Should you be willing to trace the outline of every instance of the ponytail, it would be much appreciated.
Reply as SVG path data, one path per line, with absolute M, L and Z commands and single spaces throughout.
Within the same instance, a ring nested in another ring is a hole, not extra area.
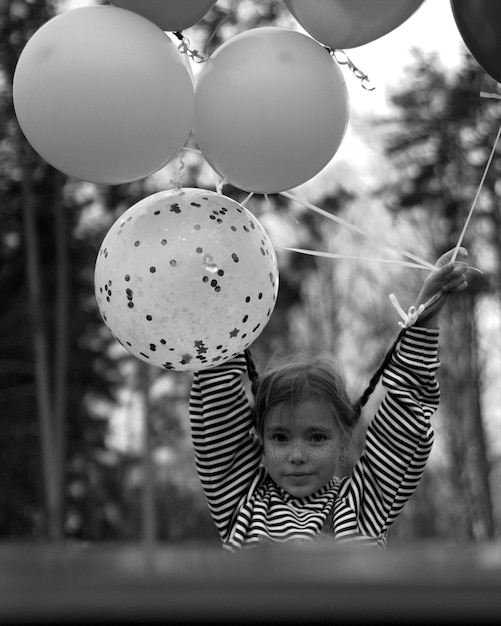
M 392 357 L 397 347 L 407 328 L 408 327 L 402 327 L 397 337 L 384 356 L 379 366 L 371 378 L 366 388 L 358 400 L 354 405 L 354 411 L 357 419 L 360 417 L 362 409 L 365 406 L 376 387 Z
M 254 397 L 256 396 L 257 389 L 259 378 L 259 374 L 253 357 L 250 348 L 247 348 L 244 352 L 247 367 L 248 375 L 249 379 L 251 383 L 251 390 Z

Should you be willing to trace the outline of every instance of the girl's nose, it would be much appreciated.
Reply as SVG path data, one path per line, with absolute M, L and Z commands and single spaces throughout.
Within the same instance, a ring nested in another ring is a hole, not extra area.
M 306 454 L 303 446 L 300 442 L 292 443 L 289 452 L 289 461 L 296 464 L 305 462 L 306 458 Z

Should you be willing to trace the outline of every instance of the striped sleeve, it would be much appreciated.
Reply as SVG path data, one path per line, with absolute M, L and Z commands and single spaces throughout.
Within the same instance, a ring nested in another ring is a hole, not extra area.
M 252 433 L 251 409 L 245 391 L 242 378 L 246 371 L 245 357 L 241 355 L 216 368 L 194 373 L 190 399 L 190 409 L 191 429 L 197 469 L 213 519 L 223 541 L 228 539 L 232 520 L 242 497 L 246 495 L 259 470 L 262 455 L 260 442 Z
M 439 404 L 439 388 L 435 375 L 439 365 L 437 356 L 438 330 L 414 327 L 407 330 L 383 375 L 383 384 L 386 389 L 385 397 L 367 430 L 364 452 L 355 467 L 351 479 L 344 484 L 340 497 L 345 501 L 346 508 L 356 515 L 358 529 L 362 536 L 372 537 L 385 544 L 387 531 L 417 487 L 433 445 L 433 434 L 430 419 Z M 342 534 L 342 519 L 337 534 Z

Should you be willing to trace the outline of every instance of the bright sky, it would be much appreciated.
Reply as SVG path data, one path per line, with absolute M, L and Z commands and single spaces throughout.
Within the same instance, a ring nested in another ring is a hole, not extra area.
M 405 67 L 410 63 L 412 47 L 438 53 L 440 60 L 444 66 L 453 68 L 459 64 L 461 57 L 465 52 L 465 47 L 454 20 L 449 0 L 426 0 L 419 9 L 403 24 L 388 34 L 363 46 L 346 51 L 353 63 L 369 77 L 371 84 L 376 88 L 373 92 L 357 93 L 354 89 L 353 81 L 349 82 L 352 99 L 352 107 L 372 110 L 376 107 L 384 106 L 387 89 L 398 85 L 400 81 L 405 81 Z
M 350 101 L 350 120 L 345 137 L 331 163 L 315 177 L 296 190 L 301 195 L 312 201 L 338 185 L 336 179 L 342 178 L 344 187 L 355 186 L 360 193 L 361 186 L 370 188 L 380 175 L 383 164 L 378 146 L 368 137 L 366 127 L 371 117 L 383 114 L 387 108 L 390 93 L 406 82 L 406 69 L 412 60 L 412 49 L 418 48 L 426 52 L 435 52 L 442 66 L 452 69 L 460 64 L 462 56 L 468 52 L 456 25 L 449 0 L 426 0 L 408 20 L 388 34 L 363 46 L 345 50 L 348 57 L 360 71 L 367 75 L 374 90 L 370 91 L 363 88 L 360 82 L 345 65 L 343 73 L 348 89 Z M 356 162 L 356 169 L 348 166 Z

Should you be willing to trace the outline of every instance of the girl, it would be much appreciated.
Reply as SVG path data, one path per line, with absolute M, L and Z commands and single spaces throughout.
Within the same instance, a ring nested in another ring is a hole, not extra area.
M 460 261 L 451 262 L 452 251 L 443 255 L 425 280 L 419 296 L 417 313 L 409 319 L 361 398 L 354 406 L 349 401 L 344 382 L 324 358 L 310 363 L 290 364 L 257 378 L 250 354 L 242 354 L 215 368 L 194 373 L 190 402 L 191 425 L 197 468 L 210 510 L 224 547 L 231 550 L 256 546 L 263 542 L 282 542 L 313 539 L 326 534 L 338 542 L 359 541 L 385 548 L 388 530 L 416 488 L 431 450 L 433 437 L 430 420 L 439 403 L 439 390 L 435 375 L 437 368 L 438 316 L 446 294 L 466 287 L 466 250 L 460 248 Z M 382 374 L 386 395 L 367 430 L 364 450 L 350 476 L 338 476 L 349 441 L 363 407 Z M 254 407 L 248 401 L 242 378 L 247 371 L 253 381 Z

